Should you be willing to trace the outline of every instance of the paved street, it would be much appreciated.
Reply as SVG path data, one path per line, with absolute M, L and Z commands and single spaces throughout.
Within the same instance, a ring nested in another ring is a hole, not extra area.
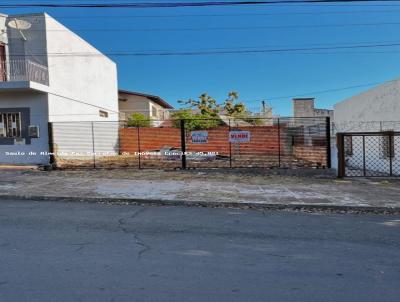
M 333 214 L 314 214 L 287 212 L 263 212 L 248 210 L 166 207 L 149 207 L 77 203 L 14 201 L 1 200 L 0 208 L 0 302 L 49 301 L 194 301 L 342 301 L 398 301 L 400 294 L 400 216 Z

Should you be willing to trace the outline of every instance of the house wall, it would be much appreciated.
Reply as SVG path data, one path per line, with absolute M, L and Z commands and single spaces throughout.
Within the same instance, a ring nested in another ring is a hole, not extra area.
M 26 59 L 44 66 L 48 67 L 47 57 L 46 36 L 45 32 L 46 28 L 44 14 L 30 14 L 28 15 L 14 15 L 7 17 L 6 24 L 15 18 L 27 21 L 31 24 L 31 28 L 27 30 L 22 31 L 27 40 L 22 39 L 21 33 L 17 30 L 7 26 L 8 49 L 8 60 L 22 60 Z
M 296 99 L 294 100 L 293 101 L 293 109 L 294 117 L 313 117 L 314 115 L 314 99 Z
M 20 108 L 30 108 L 30 121 L 29 125 L 39 125 L 40 137 L 31 139 L 30 144 L 26 143 L 25 145 L 11 144 L 5 144 L 6 139 L 0 138 L 0 163 L 15 164 L 48 164 L 49 160 L 49 155 L 39 153 L 49 151 L 48 138 L 48 133 L 47 102 L 47 95 L 45 94 L 35 93 L 31 91 L 19 92 L 13 91 L 15 92 L 0 92 L 0 113 L 3 108 L 15 108 L 15 112 Z M 12 155 L 7 155 L 7 152 L 12 152 Z M 37 154 L 28 154 L 31 152 L 35 152 Z
M 325 109 L 319 109 L 315 108 L 315 100 L 312 98 L 308 99 L 293 99 L 293 111 L 294 117 L 329 117 L 333 119 L 334 112 L 333 110 Z
M 335 116 L 334 115 L 335 124 L 348 123 L 353 123 L 353 130 L 355 133 L 358 129 L 354 122 L 368 122 L 368 123 L 376 121 L 380 122 L 383 121 L 399 121 L 400 117 L 400 80 L 395 80 L 376 87 L 338 103 L 334 106 Z M 365 131 L 365 125 L 360 125 L 359 128 L 361 131 Z
M 169 119 L 169 113 L 167 109 L 146 97 L 142 96 L 124 94 L 120 94 L 120 98 L 121 97 L 127 100 L 125 101 L 119 101 L 119 110 L 125 113 L 125 118 L 129 117 L 132 113 L 141 113 L 147 116 L 152 119 L 159 120 Z M 157 115 L 153 115 L 153 106 L 157 111 Z
M 0 15 L 0 31 L 2 32 L 6 30 L 6 25 L 7 15 L 1 14 Z M 7 36 L 8 35 L 2 34 L 4 35 L 0 35 L 0 43 L 5 43 L 6 45 L 8 41 Z
M 337 132 L 376 132 L 392 130 L 400 131 L 400 123 L 395 121 L 400 121 L 400 80 L 394 80 L 378 86 L 338 103 L 334 107 L 335 113 L 334 117 L 335 127 Z M 381 156 L 379 137 L 366 138 L 366 167 L 371 173 L 388 171 L 389 160 Z M 346 164 L 350 167 L 361 169 L 363 168 L 362 151 L 362 137 L 353 137 L 353 156 L 346 156 Z M 400 145 L 397 137 L 395 147 L 394 172 L 399 171 Z
M 45 15 L 46 25 L 46 40 L 48 53 L 49 71 L 49 84 L 50 88 L 49 99 L 49 120 L 53 123 L 55 148 L 57 152 L 63 152 L 73 157 L 73 150 L 78 149 L 84 151 L 92 152 L 92 133 L 90 123 L 83 123 L 90 121 L 104 123 L 96 123 L 96 128 L 106 128 L 107 135 L 96 135 L 100 131 L 95 132 L 95 153 L 115 153 L 115 147 L 118 143 L 118 122 L 119 118 L 118 109 L 118 96 L 117 69 L 115 63 L 77 35 L 48 15 Z M 108 117 L 100 117 L 100 110 L 107 112 Z
M 150 117 L 150 101 L 148 98 L 141 96 L 124 94 L 120 94 L 120 98 L 121 97 L 127 100 L 123 101 L 119 100 L 119 111 L 125 112 L 127 117 L 132 114 L 138 112 Z
M 77 35 L 69 30 L 64 26 L 50 16 L 45 15 L 46 25 L 46 39 L 48 55 L 49 69 L 49 78 L 51 94 L 49 96 L 49 107 L 50 121 L 55 122 L 64 121 L 118 121 L 118 98 L 117 69 L 115 63 Z M 108 111 L 108 118 L 100 117 L 99 110 Z M 82 55 L 70 55 L 72 54 L 84 54 Z

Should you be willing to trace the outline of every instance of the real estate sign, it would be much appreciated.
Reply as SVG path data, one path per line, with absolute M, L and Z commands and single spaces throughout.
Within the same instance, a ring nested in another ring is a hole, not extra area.
M 204 144 L 208 143 L 208 131 L 192 131 L 191 134 L 191 140 L 193 144 Z
M 229 142 L 234 143 L 243 143 L 250 142 L 250 140 L 251 136 L 250 131 L 230 131 L 229 134 Z

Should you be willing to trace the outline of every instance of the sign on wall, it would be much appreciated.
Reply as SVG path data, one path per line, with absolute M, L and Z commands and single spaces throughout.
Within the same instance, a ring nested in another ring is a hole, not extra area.
M 191 134 L 191 140 L 193 144 L 204 144 L 208 143 L 208 131 L 192 131 Z
M 250 142 L 250 140 L 251 136 L 250 131 L 230 131 L 229 134 L 229 142 L 234 143 L 243 143 Z

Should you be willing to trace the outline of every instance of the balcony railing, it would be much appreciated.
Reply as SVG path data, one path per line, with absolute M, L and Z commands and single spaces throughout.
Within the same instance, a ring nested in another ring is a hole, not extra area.
M 5 62 L 0 64 L 0 82 L 30 81 L 38 83 L 45 85 L 49 85 L 48 67 L 47 67 L 29 60 L 23 59 L 18 60 L 8 60 Z

